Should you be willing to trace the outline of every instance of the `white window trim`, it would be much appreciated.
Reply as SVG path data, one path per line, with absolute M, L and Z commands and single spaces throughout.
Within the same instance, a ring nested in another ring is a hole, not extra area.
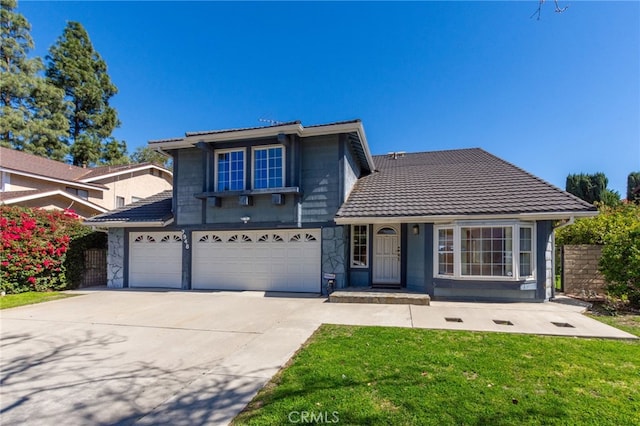
M 247 157 L 245 148 L 230 148 L 228 149 L 220 149 L 214 151 L 214 187 L 216 192 L 226 192 L 231 191 L 218 191 L 218 155 L 221 154 L 235 152 L 243 152 L 243 166 L 242 170 L 243 182 L 243 186 L 242 190 L 246 189 L 246 169 Z
M 457 221 L 449 224 L 435 225 L 433 237 L 433 276 L 437 278 L 476 281 L 521 281 L 532 282 L 536 280 L 536 222 L 506 221 Z M 470 227 L 512 227 L 512 267 L 513 275 L 509 277 L 496 276 L 462 275 L 462 267 L 460 245 L 461 247 L 461 229 Z M 440 229 L 453 229 L 454 247 L 454 275 L 439 274 L 438 261 L 438 234 Z M 524 277 L 520 277 L 520 227 L 532 228 L 531 266 L 532 274 Z
M 365 269 L 369 267 L 370 242 L 369 227 L 368 225 L 351 225 L 350 251 L 350 260 L 349 258 L 351 268 L 361 269 Z M 354 233 L 354 226 L 363 226 L 365 229 L 366 242 L 367 250 L 367 254 L 364 265 L 358 265 L 354 264 L 354 241 L 353 237 Z
M 252 147 L 251 158 L 251 188 L 255 190 L 255 158 L 256 160 L 255 152 L 261 150 L 267 150 L 271 148 L 282 148 L 282 187 L 286 187 L 286 147 L 281 144 L 272 144 L 270 145 L 261 145 Z M 264 189 L 270 189 L 269 187 Z

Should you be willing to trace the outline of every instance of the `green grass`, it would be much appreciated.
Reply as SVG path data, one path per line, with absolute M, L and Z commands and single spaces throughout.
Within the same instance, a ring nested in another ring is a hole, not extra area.
M 73 295 L 56 292 L 24 292 L 26 293 L 11 294 L 0 297 L 0 309 L 6 309 L 26 305 L 45 302 L 48 301 L 65 298 L 75 296 Z
M 622 330 L 640 337 L 640 315 L 624 314 L 614 316 L 596 315 L 589 315 L 590 317 L 609 325 L 618 328 Z
M 340 420 L 338 424 L 357 425 L 490 425 L 553 424 L 618 425 L 637 424 L 640 405 L 640 346 L 638 342 L 493 333 L 392 328 L 323 325 L 292 360 L 256 397 L 234 421 L 235 425 L 262 425 L 300 423 L 300 412 L 321 416 L 324 421 Z

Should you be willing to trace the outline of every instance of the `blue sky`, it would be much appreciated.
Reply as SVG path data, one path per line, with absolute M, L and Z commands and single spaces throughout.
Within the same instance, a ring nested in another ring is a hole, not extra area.
M 67 20 L 82 22 L 96 49 L 107 62 L 109 75 L 120 91 L 112 100 L 123 124 L 113 135 L 126 141 L 130 151 L 150 140 L 180 136 L 189 131 L 262 125 L 261 119 L 283 121 L 300 120 L 307 125 L 358 118 L 362 119 L 373 154 L 479 147 L 501 157 L 564 189 L 566 174 L 605 172 L 611 188 L 625 196 L 627 173 L 640 170 L 640 2 L 583 2 L 559 0 L 570 8 L 562 14 L 553 13 L 553 1 L 547 0 L 540 21 L 529 18 L 537 7 L 537 0 L 508 2 L 419 2 L 399 3 L 369 2 L 278 3 L 158 2 L 19 2 L 17 10 L 29 19 L 36 47 L 32 53 L 43 57 L 62 32 Z

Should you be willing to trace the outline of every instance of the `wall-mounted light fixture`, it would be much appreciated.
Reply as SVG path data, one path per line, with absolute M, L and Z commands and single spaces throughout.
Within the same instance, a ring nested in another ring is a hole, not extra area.
M 415 224 L 412 228 L 412 233 L 415 235 L 419 235 L 420 231 L 420 229 L 419 225 Z
M 245 224 L 249 222 L 251 218 L 247 216 L 244 216 L 240 218 L 243 223 Z

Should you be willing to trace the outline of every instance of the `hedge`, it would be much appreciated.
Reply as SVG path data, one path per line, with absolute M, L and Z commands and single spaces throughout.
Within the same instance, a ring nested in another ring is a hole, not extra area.
M 0 289 L 8 294 L 30 291 L 41 291 L 62 290 L 77 287 L 81 281 L 84 268 L 84 250 L 93 247 L 106 247 L 106 234 L 93 232 L 90 227 L 82 225 L 80 218 L 72 210 L 52 211 L 12 206 L 0 206 Z

